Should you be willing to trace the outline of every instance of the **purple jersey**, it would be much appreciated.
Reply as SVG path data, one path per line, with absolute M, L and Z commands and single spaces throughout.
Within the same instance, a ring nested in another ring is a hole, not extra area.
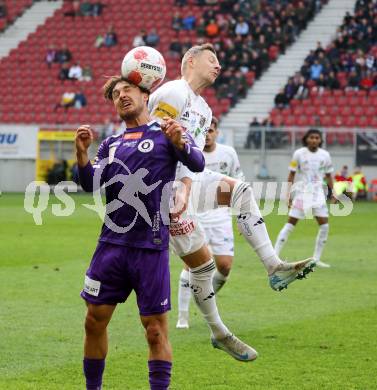
M 85 168 L 79 168 L 80 181 L 84 190 L 90 192 L 97 189 L 104 184 L 106 193 L 106 214 L 99 241 L 134 247 L 161 250 L 168 248 L 169 236 L 168 227 L 169 203 L 177 162 L 180 161 L 195 173 L 203 170 L 205 163 L 203 155 L 189 135 L 185 134 L 187 141 L 184 150 L 180 151 L 165 137 L 158 122 L 151 122 L 145 125 L 127 130 L 121 135 L 109 137 L 101 143 L 93 167 L 90 161 Z

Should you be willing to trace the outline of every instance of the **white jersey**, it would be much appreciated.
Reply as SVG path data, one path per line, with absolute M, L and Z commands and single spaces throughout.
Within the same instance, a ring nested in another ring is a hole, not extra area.
M 214 151 L 210 152 L 203 151 L 205 159 L 205 165 L 206 169 L 217 173 L 235 178 L 235 179 L 244 180 L 244 175 L 241 169 L 237 154 L 233 147 L 217 143 Z M 204 225 L 210 225 L 219 224 L 223 221 L 230 218 L 229 207 L 220 207 L 215 209 L 198 214 L 199 221 Z M 202 172 L 204 173 L 198 174 L 203 176 L 203 185 L 206 186 L 206 171 Z
M 203 98 L 199 95 L 195 94 L 185 79 L 181 79 L 168 82 L 163 85 L 150 95 L 148 104 L 148 108 L 152 118 L 159 120 L 166 116 L 170 117 L 178 121 L 192 137 L 199 148 L 203 150 L 205 143 L 205 137 L 211 123 L 212 117 L 212 112 L 210 108 Z M 176 177 L 177 180 L 186 177 L 192 178 L 196 175 L 187 168 L 178 162 Z
M 333 168 L 330 154 L 325 150 L 319 147 L 316 152 L 312 152 L 306 147 L 302 147 L 294 152 L 292 160 L 289 166 L 289 170 L 297 173 L 297 174 L 293 188 L 293 203 L 303 202 L 305 197 L 308 208 L 314 205 L 320 205 L 326 203 L 326 198 L 323 189 L 323 180 L 325 175 L 333 172 Z M 310 196 L 311 201 L 308 200 Z

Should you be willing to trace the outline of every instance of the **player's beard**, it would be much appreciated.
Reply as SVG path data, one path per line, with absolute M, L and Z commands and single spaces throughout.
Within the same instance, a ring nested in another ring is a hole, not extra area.
M 122 111 L 118 112 L 118 113 L 120 117 L 123 121 L 128 121 L 136 119 L 141 113 L 142 111 L 143 110 L 139 107 L 137 106 L 130 110 L 124 111 Z

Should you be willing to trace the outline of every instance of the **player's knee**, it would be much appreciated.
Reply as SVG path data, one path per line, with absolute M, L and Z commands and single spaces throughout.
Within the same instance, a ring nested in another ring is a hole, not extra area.
M 104 321 L 100 321 L 96 316 L 89 312 L 88 312 L 86 316 L 85 323 L 85 328 L 86 334 L 97 334 L 103 332 L 106 328 L 106 324 Z
M 229 276 L 231 269 L 231 264 L 229 263 L 230 264 L 226 263 L 228 264 L 222 264 L 219 266 L 217 266 L 219 272 L 225 277 Z
M 148 325 L 146 329 L 146 338 L 149 345 L 149 346 L 154 347 L 164 344 L 166 337 L 160 322 L 158 321 L 154 321 Z

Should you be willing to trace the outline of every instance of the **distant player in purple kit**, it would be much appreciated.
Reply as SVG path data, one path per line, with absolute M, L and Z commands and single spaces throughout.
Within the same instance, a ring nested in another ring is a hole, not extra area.
M 125 301 L 131 292 L 135 291 L 142 324 L 145 328 L 149 351 L 149 381 L 151 390 L 163 390 L 169 387 L 172 363 L 171 347 L 168 338 L 167 312 L 170 308 L 170 282 L 168 249 L 169 237 L 169 200 L 178 160 L 192 171 L 199 172 L 204 169 L 204 157 L 189 135 L 183 136 L 182 126 L 168 117 L 161 125 L 150 119 L 147 108 L 148 92 L 119 77 L 111 77 L 104 87 L 104 96 L 113 102 L 118 114 L 126 123 L 127 129 L 122 135 L 108 137 L 100 146 L 93 166 L 89 160 L 87 152 L 93 138 L 91 128 L 87 124 L 78 128 L 76 138 L 77 159 L 81 185 L 85 191 L 95 191 L 102 184 L 106 189 L 106 214 L 98 244 L 85 277 L 85 286 L 81 294 L 87 305 L 87 313 L 85 322 L 84 369 L 87 390 L 100 390 L 108 347 L 107 328 L 117 304 Z

